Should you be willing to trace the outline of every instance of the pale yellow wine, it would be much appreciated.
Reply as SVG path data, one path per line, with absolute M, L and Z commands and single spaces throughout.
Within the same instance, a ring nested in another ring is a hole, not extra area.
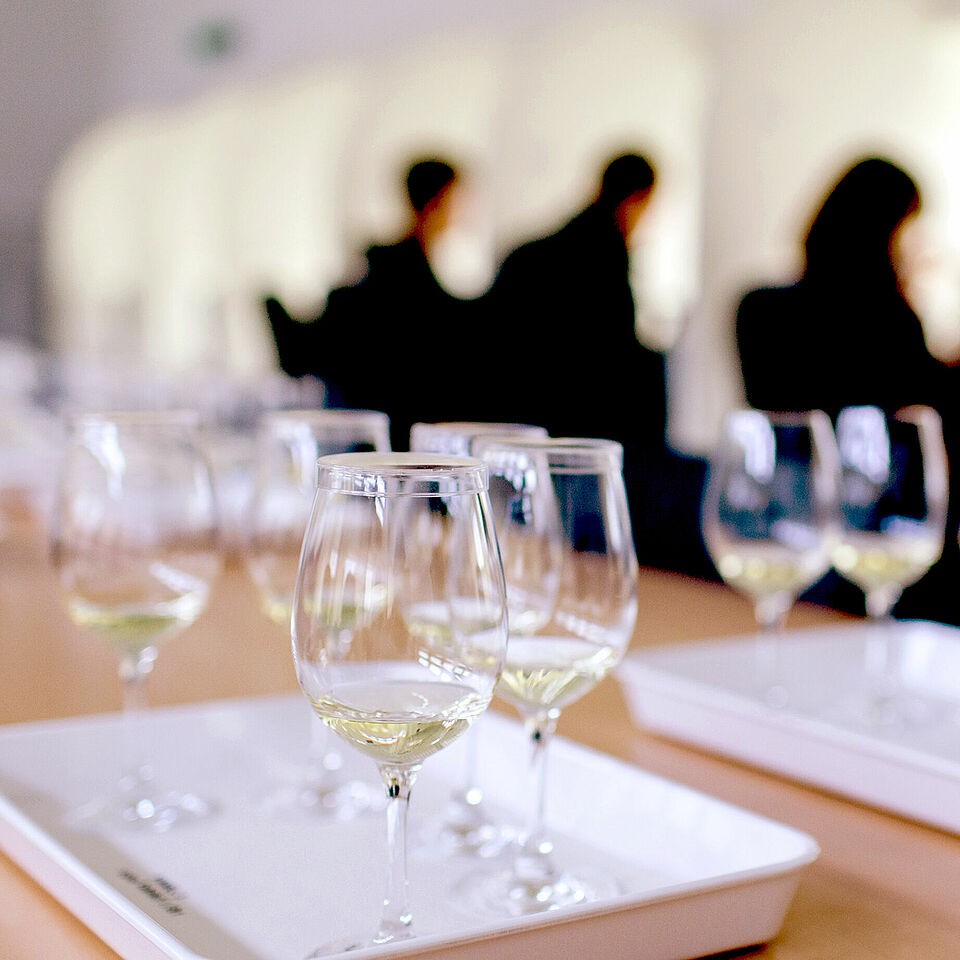
M 374 618 L 385 608 L 387 600 L 387 589 L 385 585 L 375 585 L 360 601 L 344 598 L 324 599 L 319 606 L 308 602 L 307 609 L 326 629 L 341 630 L 352 630 Z M 277 590 L 267 586 L 260 586 L 261 606 L 264 613 L 277 624 L 289 628 L 293 611 L 293 590 Z
M 454 641 L 454 632 L 451 626 L 451 604 L 440 601 L 430 601 L 412 605 L 404 616 L 404 622 L 410 634 L 428 643 L 441 645 Z M 479 600 L 471 600 L 460 603 L 456 601 L 458 633 L 462 636 L 482 635 L 497 628 L 502 620 L 502 612 L 499 606 Z
M 499 641 L 502 610 L 497 606 L 477 600 L 466 601 L 458 607 L 457 634 L 451 627 L 450 605 L 445 602 L 426 602 L 412 605 L 404 617 L 404 623 L 410 634 L 423 644 L 425 650 L 442 658 L 450 657 L 462 662 L 474 670 L 493 671 L 502 654 L 502 645 Z
M 265 591 L 261 595 L 261 608 L 269 619 L 281 626 L 289 628 L 291 622 L 293 607 L 293 593 L 272 593 Z
M 923 536 L 899 536 L 888 534 L 867 534 L 857 535 L 845 534 L 843 541 L 835 547 L 832 558 L 837 571 L 868 593 L 883 587 L 893 585 L 905 587 L 915 582 L 931 567 L 940 554 L 942 541 L 938 534 Z
M 560 708 L 578 699 L 595 686 L 615 665 L 618 659 L 617 652 L 613 646 L 572 637 L 524 637 L 511 634 L 508 643 L 506 661 L 497 690 L 498 694 L 521 707 Z
M 205 590 L 191 592 L 175 599 L 150 603 L 97 603 L 73 594 L 68 599 L 68 611 L 71 618 L 78 626 L 91 630 L 109 641 L 120 653 L 137 653 L 194 622 L 206 605 L 207 594 Z
M 490 700 L 464 685 L 445 681 L 411 681 L 399 680 L 352 681 L 341 685 L 329 693 L 309 700 L 323 722 L 354 747 L 380 762 L 400 764 L 418 763 L 456 740 L 486 708 Z
M 780 594 L 795 596 L 814 583 L 826 572 L 828 561 L 825 550 L 819 547 L 803 550 L 785 547 L 776 543 L 731 540 L 722 544 L 716 551 L 717 569 L 728 584 L 755 600 Z

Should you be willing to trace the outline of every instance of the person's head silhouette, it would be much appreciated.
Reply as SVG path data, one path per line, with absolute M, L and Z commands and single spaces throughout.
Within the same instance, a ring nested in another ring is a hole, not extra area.
M 811 223 L 805 239 L 806 268 L 805 276 L 812 279 L 849 279 L 872 282 L 897 281 L 891 254 L 892 244 L 899 228 L 908 217 L 920 208 L 920 195 L 915 182 L 904 170 L 887 160 L 879 158 L 868 158 L 855 163 L 830 190 Z
M 624 153 L 611 160 L 602 174 L 599 191 L 594 205 L 613 219 L 624 238 L 628 241 L 650 199 L 656 177 L 652 164 L 643 156 L 633 153 Z
M 425 250 L 449 225 L 453 215 L 454 198 L 458 175 L 453 165 L 446 161 L 437 158 L 421 159 L 411 165 L 405 177 L 406 192 L 413 214 L 413 221 L 410 233 Z

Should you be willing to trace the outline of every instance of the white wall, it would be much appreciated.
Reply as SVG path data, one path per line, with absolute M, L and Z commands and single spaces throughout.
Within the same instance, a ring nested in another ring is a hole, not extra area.
M 39 305 L 38 257 L 40 212 L 44 193 L 60 155 L 73 139 L 102 114 L 115 51 L 110 41 L 111 3 L 98 0 L 72 0 L 68 5 L 56 0 L 31 0 L 27 3 L 7 2 L 0 4 L 0 332 L 31 338 L 39 335 L 35 327 Z

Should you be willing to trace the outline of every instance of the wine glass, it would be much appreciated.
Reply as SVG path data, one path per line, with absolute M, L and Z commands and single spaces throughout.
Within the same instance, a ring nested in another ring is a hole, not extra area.
M 316 500 L 305 537 L 294 600 L 293 645 L 299 683 L 317 715 L 344 740 L 376 761 L 386 791 L 389 862 L 387 889 L 379 928 L 371 943 L 380 945 L 409 937 L 414 933 L 406 893 L 406 816 L 411 788 L 424 760 L 459 737 L 488 706 L 502 668 L 507 636 L 503 575 L 488 502 L 486 468 L 477 460 L 436 455 L 367 453 L 324 457 L 319 461 Z M 417 612 L 425 603 L 445 607 L 448 633 L 419 629 Z M 338 943 L 315 952 L 313 957 L 369 944 Z
M 389 418 L 382 412 L 359 410 L 284 410 L 268 412 L 261 417 L 256 442 L 256 472 L 247 560 L 248 569 L 258 589 L 264 613 L 289 635 L 300 551 L 314 499 L 317 458 L 338 452 L 389 451 Z M 293 770 L 293 776 L 268 794 L 263 806 L 274 813 L 313 812 L 348 819 L 379 802 L 380 793 L 361 781 L 337 782 L 337 772 L 343 764 L 340 752 L 331 748 L 329 731 L 311 716 L 311 740 L 308 763 Z
M 511 862 L 506 869 L 466 879 L 459 892 L 480 909 L 498 915 L 519 916 L 586 902 L 619 892 L 616 879 L 558 866 L 545 824 L 546 750 L 564 707 L 585 695 L 618 664 L 632 636 L 637 610 L 637 566 L 622 474 L 622 447 L 613 441 L 585 439 L 490 438 L 477 441 L 477 452 L 491 469 L 491 490 L 500 485 L 499 502 L 507 508 L 496 517 L 502 524 L 510 631 L 506 662 L 497 693 L 520 711 L 531 745 L 531 808 L 527 824 L 511 846 Z
M 842 467 L 841 524 L 832 559 L 836 570 L 864 591 L 867 613 L 874 627 L 868 639 L 866 669 L 870 691 L 866 720 L 880 725 L 906 719 L 907 701 L 898 694 L 889 628 L 893 608 L 903 591 L 928 571 L 942 553 L 946 524 L 948 479 L 940 416 L 931 408 L 914 405 L 889 416 L 875 406 L 843 408 L 838 417 L 836 431 Z
M 436 843 L 444 853 L 453 852 L 489 857 L 495 856 L 514 835 L 513 829 L 496 821 L 488 812 L 484 804 L 479 772 L 479 739 L 475 731 L 466 734 L 465 762 L 462 783 L 451 792 L 438 836 L 426 838 L 425 848 L 429 850 Z M 461 421 L 414 423 L 411 429 L 410 446 L 412 451 L 464 456 L 471 455 L 473 446 L 479 438 L 491 435 L 526 437 L 547 437 L 547 431 L 542 427 L 526 424 Z
M 118 658 L 123 691 L 122 771 L 116 798 L 94 802 L 80 809 L 79 819 L 103 815 L 107 821 L 163 830 L 178 822 L 206 817 L 213 805 L 193 794 L 162 788 L 152 763 L 141 754 L 146 702 L 145 682 L 155 663 L 160 642 L 189 627 L 206 607 L 211 583 L 220 570 L 215 504 L 210 472 L 197 443 L 198 416 L 190 412 L 143 411 L 83 415 L 72 421 L 56 507 L 53 557 L 66 595 L 69 614 L 73 622 L 112 644 Z
M 756 668 L 761 695 L 770 706 L 783 707 L 790 697 L 781 677 L 778 661 L 778 639 L 797 596 L 824 575 L 829 567 L 839 479 L 838 458 L 831 423 L 822 411 L 792 414 L 740 409 L 725 417 L 721 444 L 711 464 L 702 506 L 702 530 L 708 550 L 723 580 L 752 600 L 759 627 Z

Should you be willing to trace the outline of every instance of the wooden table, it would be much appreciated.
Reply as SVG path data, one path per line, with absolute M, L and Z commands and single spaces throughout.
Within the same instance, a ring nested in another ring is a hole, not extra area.
M 785 960 L 951 960 L 960 957 L 960 839 L 679 745 L 635 728 L 618 685 L 612 678 L 564 713 L 560 733 L 650 770 L 812 833 L 822 846 L 821 859 L 806 872 L 780 938 L 754 955 Z M 119 709 L 120 697 L 113 652 L 83 634 L 67 620 L 42 537 L 21 517 L 0 545 L 0 723 L 21 722 Z M 165 645 L 151 684 L 151 701 L 159 705 L 288 691 L 296 689 L 288 638 L 260 614 L 252 585 L 239 562 L 230 562 L 216 586 L 209 611 L 189 631 Z M 11 960 L 117 960 L 117 956 L 4 856 L 0 858 L 0 959 Z M 750 607 L 726 588 L 645 570 L 640 580 L 640 616 L 632 645 L 639 647 L 752 630 Z M 831 622 L 837 615 L 804 605 L 791 614 L 791 627 Z

